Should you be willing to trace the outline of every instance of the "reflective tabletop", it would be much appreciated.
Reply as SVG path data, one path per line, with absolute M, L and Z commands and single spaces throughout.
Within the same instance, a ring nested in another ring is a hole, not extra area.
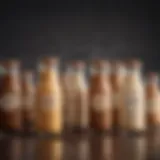
M 144 136 L 128 135 L 115 135 L 85 134 L 71 134 L 63 138 L 43 137 L 23 136 L 3 135 L 0 136 L 0 160 L 151 160 L 160 160 L 160 133 L 159 129 L 157 129 Z

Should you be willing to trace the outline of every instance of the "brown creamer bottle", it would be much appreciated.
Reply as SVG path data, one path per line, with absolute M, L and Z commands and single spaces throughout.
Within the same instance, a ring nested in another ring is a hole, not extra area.
M 65 77 L 65 94 L 66 100 L 64 108 L 65 108 L 65 113 L 64 113 L 66 118 L 65 119 L 68 124 L 67 123 L 68 128 L 76 129 L 80 130 L 87 129 L 88 127 L 88 90 L 86 81 L 85 76 L 85 66 L 84 62 L 80 61 L 73 61 L 68 65 Z
M 5 62 L 0 62 L 0 100 L 3 96 L 3 88 L 4 78 L 6 74 L 6 69 L 4 63 Z M 3 129 L 3 125 L 5 124 L 3 124 L 4 120 L 3 109 L 2 110 L 1 105 L 2 105 L 4 104 L 0 104 L 0 131 L 4 130 Z
M 141 74 L 141 62 L 137 60 L 130 60 L 132 61 L 128 61 L 128 68 L 126 77 L 125 82 L 122 89 L 121 94 L 121 99 L 120 97 L 121 103 L 121 109 L 120 107 L 121 113 L 120 119 L 121 123 L 121 127 L 126 130 L 128 131 L 132 131 L 136 133 L 138 133 L 142 131 L 145 131 L 146 127 L 146 112 L 144 86 Z
M 120 61 L 116 60 L 118 61 L 114 61 L 112 64 L 111 82 L 112 88 L 112 99 L 113 103 L 112 101 L 113 109 L 113 126 L 117 128 L 118 126 L 119 128 L 119 120 L 118 122 L 119 118 L 118 119 L 120 111 L 120 109 L 119 111 L 120 105 L 119 106 L 120 98 L 120 94 L 121 94 L 120 92 L 122 88 L 125 78 L 126 74 L 126 70 L 124 64 Z
M 23 73 L 22 88 L 22 104 L 23 110 L 22 108 L 23 112 L 23 125 L 24 131 L 31 132 L 29 131 L 33 131 L 34 127 L 34 123 L 35 109 L 35 86 L 33 80 L 33 75 L 32 71 L 26 71 Z
M 158 76 L 157 74 L 152 72 L 153 73 L 149 73 L 147 86 L 146 87 L 146 98 L 147 102 L 146 100 L 147 110 L 147 119 L 149 126 L 156 126 L 160 125 L 160 93 L 158 81 L 159 79 L 158 80 Z
M 96 129 L 94 130 L 105 131 L 110 130 L 112 127 L 112 103 L 111 101 L 112 97 L 111 92 L 111 88 L 109 76 L 109 70 L 110 66 L 108 62 L 103 60 L 96 60 L 92 63 L 91 70 L 90 85 L 89 92 L 89 96 L 90 114 L 90 122 L 91 128 Z
M 58 59 L 50 57 L 49 58 L 45 58 L 40 62 L 39 69 L 39 81 L 37 85 L 36 100 L 36 128 L 39 133 L 49 133 L 57 135 L 61 134 L 62 130 L 62 107 L 61 90 L 60 86 L 59 73 L 58 66 L 59 64 Z
M 22 110 L 21 101 L 21 86 L 20 69 L 20 65 L 19 61 L 15 60 L 10 60 L 5 63 L 6 68 L 6 73 L 4 77 L 3 84 L 2 94 L 3 94 L 0 100 L 0 103 L 3 116 L 3 124 L 4 130 L 9 131 L 20 131 L 22 128 L 22 119 L 21 114 Z

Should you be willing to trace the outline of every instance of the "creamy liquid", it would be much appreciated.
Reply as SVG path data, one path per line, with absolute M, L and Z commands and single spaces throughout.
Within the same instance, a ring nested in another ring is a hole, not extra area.
M 75 126 L 82 127 L 87 127 L 88 123 L 88 95 L 87 90 L 88 92 L 87 86 L 84 75 L 81 73 L 74 73 L 67 79 L 66 84 L 66 101 L 65 105 L 66 109 L 65 110 L 66 118 L 66 122 L 68 126 Z
M 134 71 L 134 73 L 129 73 L 124 84 L 123 89 L 121 93 L 121 114 L 120 119 L 122 127 L 126 128 L 127 129 L 139 131 L 140 130 L 144 130 L 146 127 L 145 117 L 146 113 L 145 106 L 145 99 L 143 82 L 142 81 L 139 74 L 139 71 Z
M 105 130 L 107 129 L 111 129 L 112 123 L 112 101 L 111 88 L 109 80 L 108 75 L 101 73 L 94 73 L 91 78 L 91 80 L 90 85 L 91 83 L 90 90 L 90 98 L 91 116 L 91 127 L 95 129 Z
M 21 107 L 21 98 L 20 94 L 13 93 L 11 92 L 12 93 L 7 93 L 1 98 L 0 103 L 1 109 L 8 112 L 11 112 L 15 109 L 17 109 Z
M 149 124 L 153 125 L 155 124 L 159 124 L 160 122 L 160 117 L 159 119 L 160 111 L 160 96 L 159 87 L 157 83 L 151 82 L 153 83 L 149 83 L 146 87 L 146 95 L 147 103 L 146 101 L 147 107 L 147 116 Z

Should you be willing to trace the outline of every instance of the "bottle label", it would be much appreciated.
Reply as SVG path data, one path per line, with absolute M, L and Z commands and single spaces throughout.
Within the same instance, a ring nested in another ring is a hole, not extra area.
M 40 97 L 39 104 L 39 105 L 43 110 L 56 109 L 58 105 L 58 98 L 54 95 L 47 95 Z
M 86 126 L 88 122 L 88 99 L 87 95 L 85 91 L 80 91 L 82 92 L 77 91 L 77 92 L 71 93 L 73 94 L 68 94 L 66 100 L 65 110 L 66 122 L 67 123 L 70 125 L 77 126 L 86 127 Z
M 160 101 L 159 97 L 155 97 L 157 98 L 148 99 L 147 102 L 147 108 L 148 112 L 152 113 L 159 112 L 160 110 Z
M 21 102 L 20 98 L 21 98 L 19 94 L 11 93 L 9 93 L 7 94 L 1 98 L 0 103 L 0 105 L 3 110 L 10 111 L 10 110 L 19 108 L 21 104 Z
M 109 96 L 108 96 L 104 94 L 97 94 L 94 98 L 93 96 L 92 106 L 94 110 L 99 111 L 105 111 L 103 110 L 107 109 L 111 107 L 111 103 L 109 102 L 111 102 Z
M 128 122 L 129 127 L 144 127 L 145 125 L 145 111 L 144 96 L 141 91 L 134 91 L 136 92 L 131 92 L 125 95 L 127 96 L 124 97 L 125 99 L 124 103 L 125 102 L 124 106 L 125 106 L 124 110 L 126 110 L 126 114 L 124 116 L 126 117 L 125 121 L 126 121 L 127 124 Z

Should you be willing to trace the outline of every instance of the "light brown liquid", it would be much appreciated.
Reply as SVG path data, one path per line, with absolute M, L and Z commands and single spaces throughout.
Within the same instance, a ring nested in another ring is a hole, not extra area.
M 146 91 L 147 107 L 147 119 L 149 126 L 155 126 L 160 125 L 160 94 L 158 82 L 158 75 L 155 73 L 150 73 L 148 79 L 149 82 L 148 83 L 146 87 Z
M 92 74 L 90 78 L 90 87 L 89 91 L 90 101 L 90 124 L 92 128 L 97 130 L 102 131 L 110 130 L 112 127 L 112 114 L 111 93 L 111 87 L 108 72 L 107 74 L 108 65 L 109 64 L 104 61 L 95 61 L 97 62 L 93 62 L 93 68 L 91 69 L 94 69 Z
M 119 120 L 120 108 L 119 104 L 120 100 L 120 92 L 122 88 L 125 78 L 126 73 L 125 69 L 124 64 L 120 63 L 122 62 L 117 61 L 116 60 L 114 64 L 113 62 L 112 70 L 111 79 L 112 88 L 113 104 L 112 102 L 113 108 L 113 125 L 115 128 L 119 127 L 120 123 Z
M 37 89 L 36 96 L 37 94 L 36 101 L 36 128 L 38 132 L 43 132 L 56 134 L 56 135 L 61 133 L 62 131 L 62 107 L 61 90 L 59 82 L 59 78 L 58 63 L 56 59 L 52 58 L 45 58 L 40 64 L 40 66 L 39 81 L 37 85 Z
M 25 71 L 23 75 L 22 88 L 22 98 L 23 114 L 23 125 L 24 131 L 33 131 L 34 127 L 35 108 L 35 88 L 33 80 L 33 73 L 30 71 Z
M 88 91 L 86 82 L 85 77 L 85 66 L 83 62 L 79 61 L 75 61 L 70 64 L 66 72 L 66 74 L 64 78 L 65 82 L 64 84 L 65 86 L 65 99 L 64 112 L 65 120 L 67 128 L 76 129 L 87 129 L 88 127 Z
M 21 107 L 21 87 L 20 70 L 20 66 L 19 62 L 14 60 L 9 60 L 11 61 L 6 62 L 6 66 L 7 72 L 5 75 L 3 82 L 2 96 L 0 101 L 3 117 L 3 124 L 4 130 L 14 131 L 21 130 L 22 126 Z

